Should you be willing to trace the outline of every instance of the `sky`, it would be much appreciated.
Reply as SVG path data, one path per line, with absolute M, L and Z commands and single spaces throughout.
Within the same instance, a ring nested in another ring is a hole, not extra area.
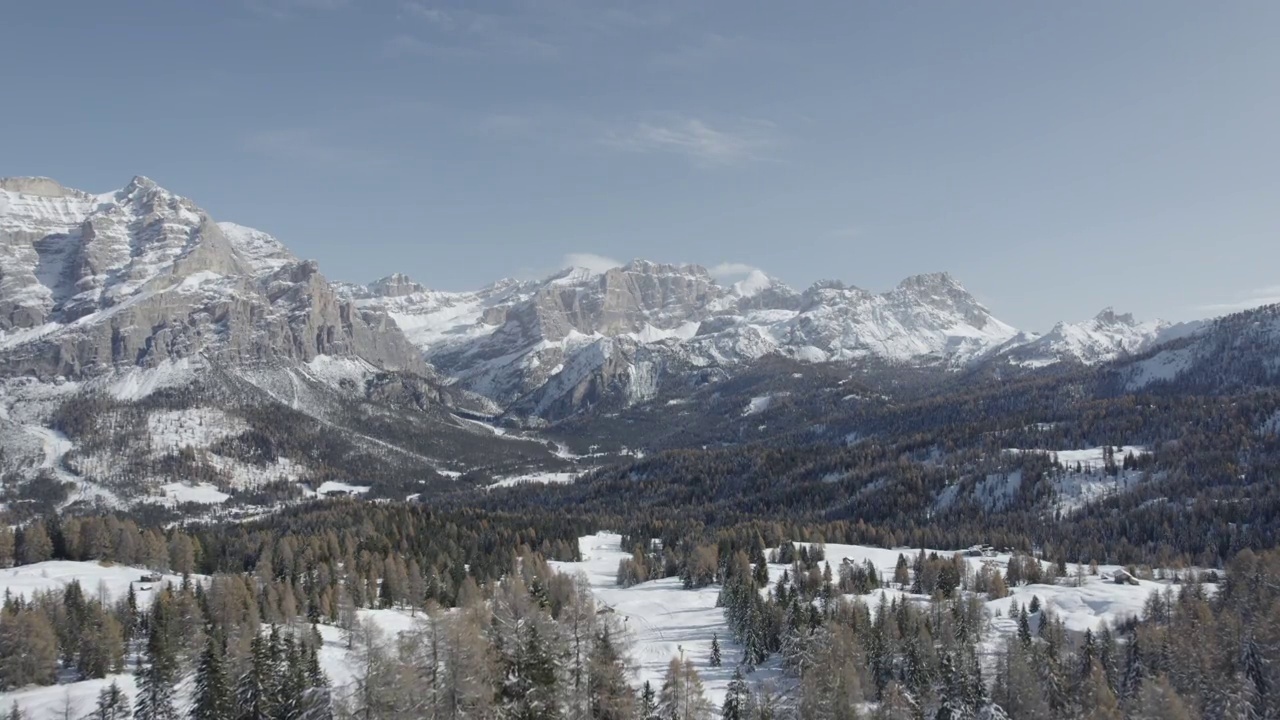
M 1005 321 L 1029 331 L 1090 317 L 1104 307 L 1178 321 L 1280 299 L 1280 3 L 1264 0 L 1127 0 L 1123 2 L 929 2 L 618 0 L 219 0 L 212 2 L 62 0 L 58 2 L 3 2 L 0 43 L 8 60 L 0 77 L 0 175 L 43 175 L 92 192 L 106 192 L 141 174 L 195 201 L 214 216 L 271 232 L 333 279 L 365 281 L 400 271 L 435 289 L 470 290 L 502 277 L 542 277 L 567 264 L 624 262 L 632 258 L 699 263 L 727 276 L 754 266 L 798 288 L 829 278 L 882 292 L 913 273 L 949 271 Z

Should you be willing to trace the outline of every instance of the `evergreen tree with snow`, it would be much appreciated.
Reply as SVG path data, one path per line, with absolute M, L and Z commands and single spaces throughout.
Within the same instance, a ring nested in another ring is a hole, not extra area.
M 656 692 L 654 690 L 650 681 L 645 681 L 640 692 L 638 714 L 639 720 L 658 720 L 660 715 Z
M 1083 720 L 1122 720 L 1123 716 L 1117 699 L 1108 684 L 1100 664 L 1094 659 L 1077 693 L 1078 712 L 1077 716 Z
M 722 720 L 745 720 L 745 707 L 749 700 L 750 691 L 743 676 L 740 668 L 735 668 L 733 676 L 727 688 L 726 695 L 721 708 L 721 714 Z
M 1023 646 L 1029 648 L 1032 642 L 1032 636 L 1030 628 L 1028 611 L 1025 605 L 1020 610 L 1017 618 L 1018 624 L 1018 637 Z
M 711 667 L 720 667 L 722 663 L 721 647 L 718 641 L 718 635 L 713 633 L 713 636 L 710 653 L 709 663 Z
M 598 634 L 591 650 L 590 665 L 590 675 L 587 688 L 590 701 L 590 715 L 593 720 L 631 720 L 635 713 L 635 697 L 626 680 L 626 668 L 609 628 L 605 627 Z
M 122 691 L 117 683 L 113 682 L 99 693 L 94 709 L 90 717 L 94 720 L 129 720 L 132 716 L 130 704 L 128 696 Z
M 519 623 L 514 644 L 503 656 L 503 680 L 499 689 L 500 710 L 503 717 L 513 720 L 553 720 L 560 717 L 561 711 L 558 683 L 559 669 L 552 651 L 535 621 L 527 619 Z
M 1143 657 L 1143 651 L 1141 647 L 1138 634 L 1134 632 L 1129 639 L 1122 680 L 1120 686 L 1120 697 L 1126 701 L 1137 699 L 1147 675 Z
M 145 648 L 144 666 L 140 676 L 135 716 L 136 720 L 176 720 L 178 714 L 174 701 L 174 687 L 178 671 L 176 653 L 170 641 L 175 616 L 172 595 L 167 586 L 156 596 L 149 616 L 147 644 Z
M 190 716 L 191 720 L 234 720 L 236 716 L 234 698 L 224 663 L 224 649 L 218 638 L 212 632 L 208 637 L 195 676 L 195 689 Z
M 275 660 L 271 655 L 270 640 L 258 633 L 251 641 L 249 662 L 237 682 L 235 693 L 236 717 L 240 720 L 266 720 L 273 717 L 277 709 L 277 695 L 275 691 Z

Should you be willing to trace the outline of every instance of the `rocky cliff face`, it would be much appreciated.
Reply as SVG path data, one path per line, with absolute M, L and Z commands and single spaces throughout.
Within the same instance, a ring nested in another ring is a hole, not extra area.
M 996 319 L 951 277 L 944 274 L 915 276 L 888 293 L 877 294 L 835 283 L 820 283 L 801 294 L 757 271 L 728 286 L 719 284 L 703 267 L 637 261 L 601 272 L 571 267 L 540 282 L 505 281 L 475 293 L 430 293 L 403 276 L 344 290 L 358 305 L 387 312 L 424 351 L 430 362 L 453 382 L 525 418 L 555 419 L 603 402 L 637 403 L 651 397 L 663 382 L 715 367 L 736 369 L 771 353 L 811 361 L 847 361 L 865 358 L 952 363 L 967 363 L 1007 341 L 1017 331 Z
M 0 374 L 80 378 L 132 366 L 155 367 L 164 362 L 202 355 L 235 365 L 287 360 L 306 362 L 320 355 L 359 357 L 387 369 L 425 370 L 420 354 L 386 316 L 337 295 L 312 262 L 299 261 L 268 234 L 234 225 L 219 225 L 192 202 L 169 192 L 140 176 L 118 192 L 96 195 L 70 189 L 44 178 L 0 179 Z

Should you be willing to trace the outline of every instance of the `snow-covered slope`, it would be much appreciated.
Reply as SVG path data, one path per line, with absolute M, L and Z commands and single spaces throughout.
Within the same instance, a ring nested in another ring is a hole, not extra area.
M 380 465 L 410 478 L 470 469 L 482 447 L 495 458 L 520 441 L 483 435 L 449 415 L 453 402 L 433 381 L 419 351 L 388 316 L 338 295 L 313 262 L 300 260 L 270 234 L 231 223 L 217 223 L 191 201 L 138 176 L 118 191 L 92 195 L 43 178 L 0 178 L 0 472 L 23 483 L 48 477 L 69 491 L 50 503 L 55 507 L 100 502 L 117 507 L 141 501 L 219 503 L 235 490 L 248 490 L 276 481 L 306 481 L 322 465 L 347 465 L 349 472 L 372 476 Z M 408 292 L 393 279 L 376 286 L 387 297 Z M 284 451 L 283 438 L 331 456 Z M 455 461 L 470 454 L 473 462 L 459 469 Z M 5 487 L 0 503 L 15 489 Z
M 1142 352 L 1158 343 L 1193 330 L 1195 326 L 1188 324 L 1174 325 L 1161 320 L 1137 321 L 1131 313 L 1119 314 L 1109 307 L 1088 321 L 1077 323 L 1060 322 L 1047 333 L 1037 337 L 1023 336 L 1015 339 L 999 352 L 1013 362 L 1026 367 L 1041 367 L 1065 361 L 1095 364 Z
M 1193 326 L 1189 330 L 1177 326 L 1164 336 L 1172 339 L 1116 367 L 1121 390 L 1138 391 L 1174 381 L 1212 391 L 1221 391 L 1273 384 L 1280 380 L 1280 305 L 1271 305 L 1237 313 Z

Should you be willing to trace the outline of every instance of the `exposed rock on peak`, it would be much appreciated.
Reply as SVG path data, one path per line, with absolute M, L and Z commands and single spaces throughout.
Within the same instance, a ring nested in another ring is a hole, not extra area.
M 43 177 L 6 177 L 0 179 L 0 189 L 35 197 L 52 197 L 85 196 L 85 193 L 67 188 L 51 178 Z
M 309 360 L 321 354 L 360 356 L 383 367 L 424 368 L 418 354 L 388 319 L 357 309 L 337 297 L 312 262 L 298 262 L 277 240 L 264 233 L 232 224 L 218 225 L 191 201 L 168 192 L 141 175 L 115 194 L 95 195 L 67 189 L 47 179 L 6 179 L 1 196 L 5 205 L 0 216 L 0 374 L 29 373 L 40 377 L 91 375 L 134 366 L 154 367 L 166 361 L 204 355 L 239 363 L 281 359 Z
M 371 283 L 368 287 L 373 294 L 383 297 L 401 297 L 417 293 L 421 293 L 426 290 L 423 286 L 415 282 L 407 275 L 400 273 L 394 273 Z

